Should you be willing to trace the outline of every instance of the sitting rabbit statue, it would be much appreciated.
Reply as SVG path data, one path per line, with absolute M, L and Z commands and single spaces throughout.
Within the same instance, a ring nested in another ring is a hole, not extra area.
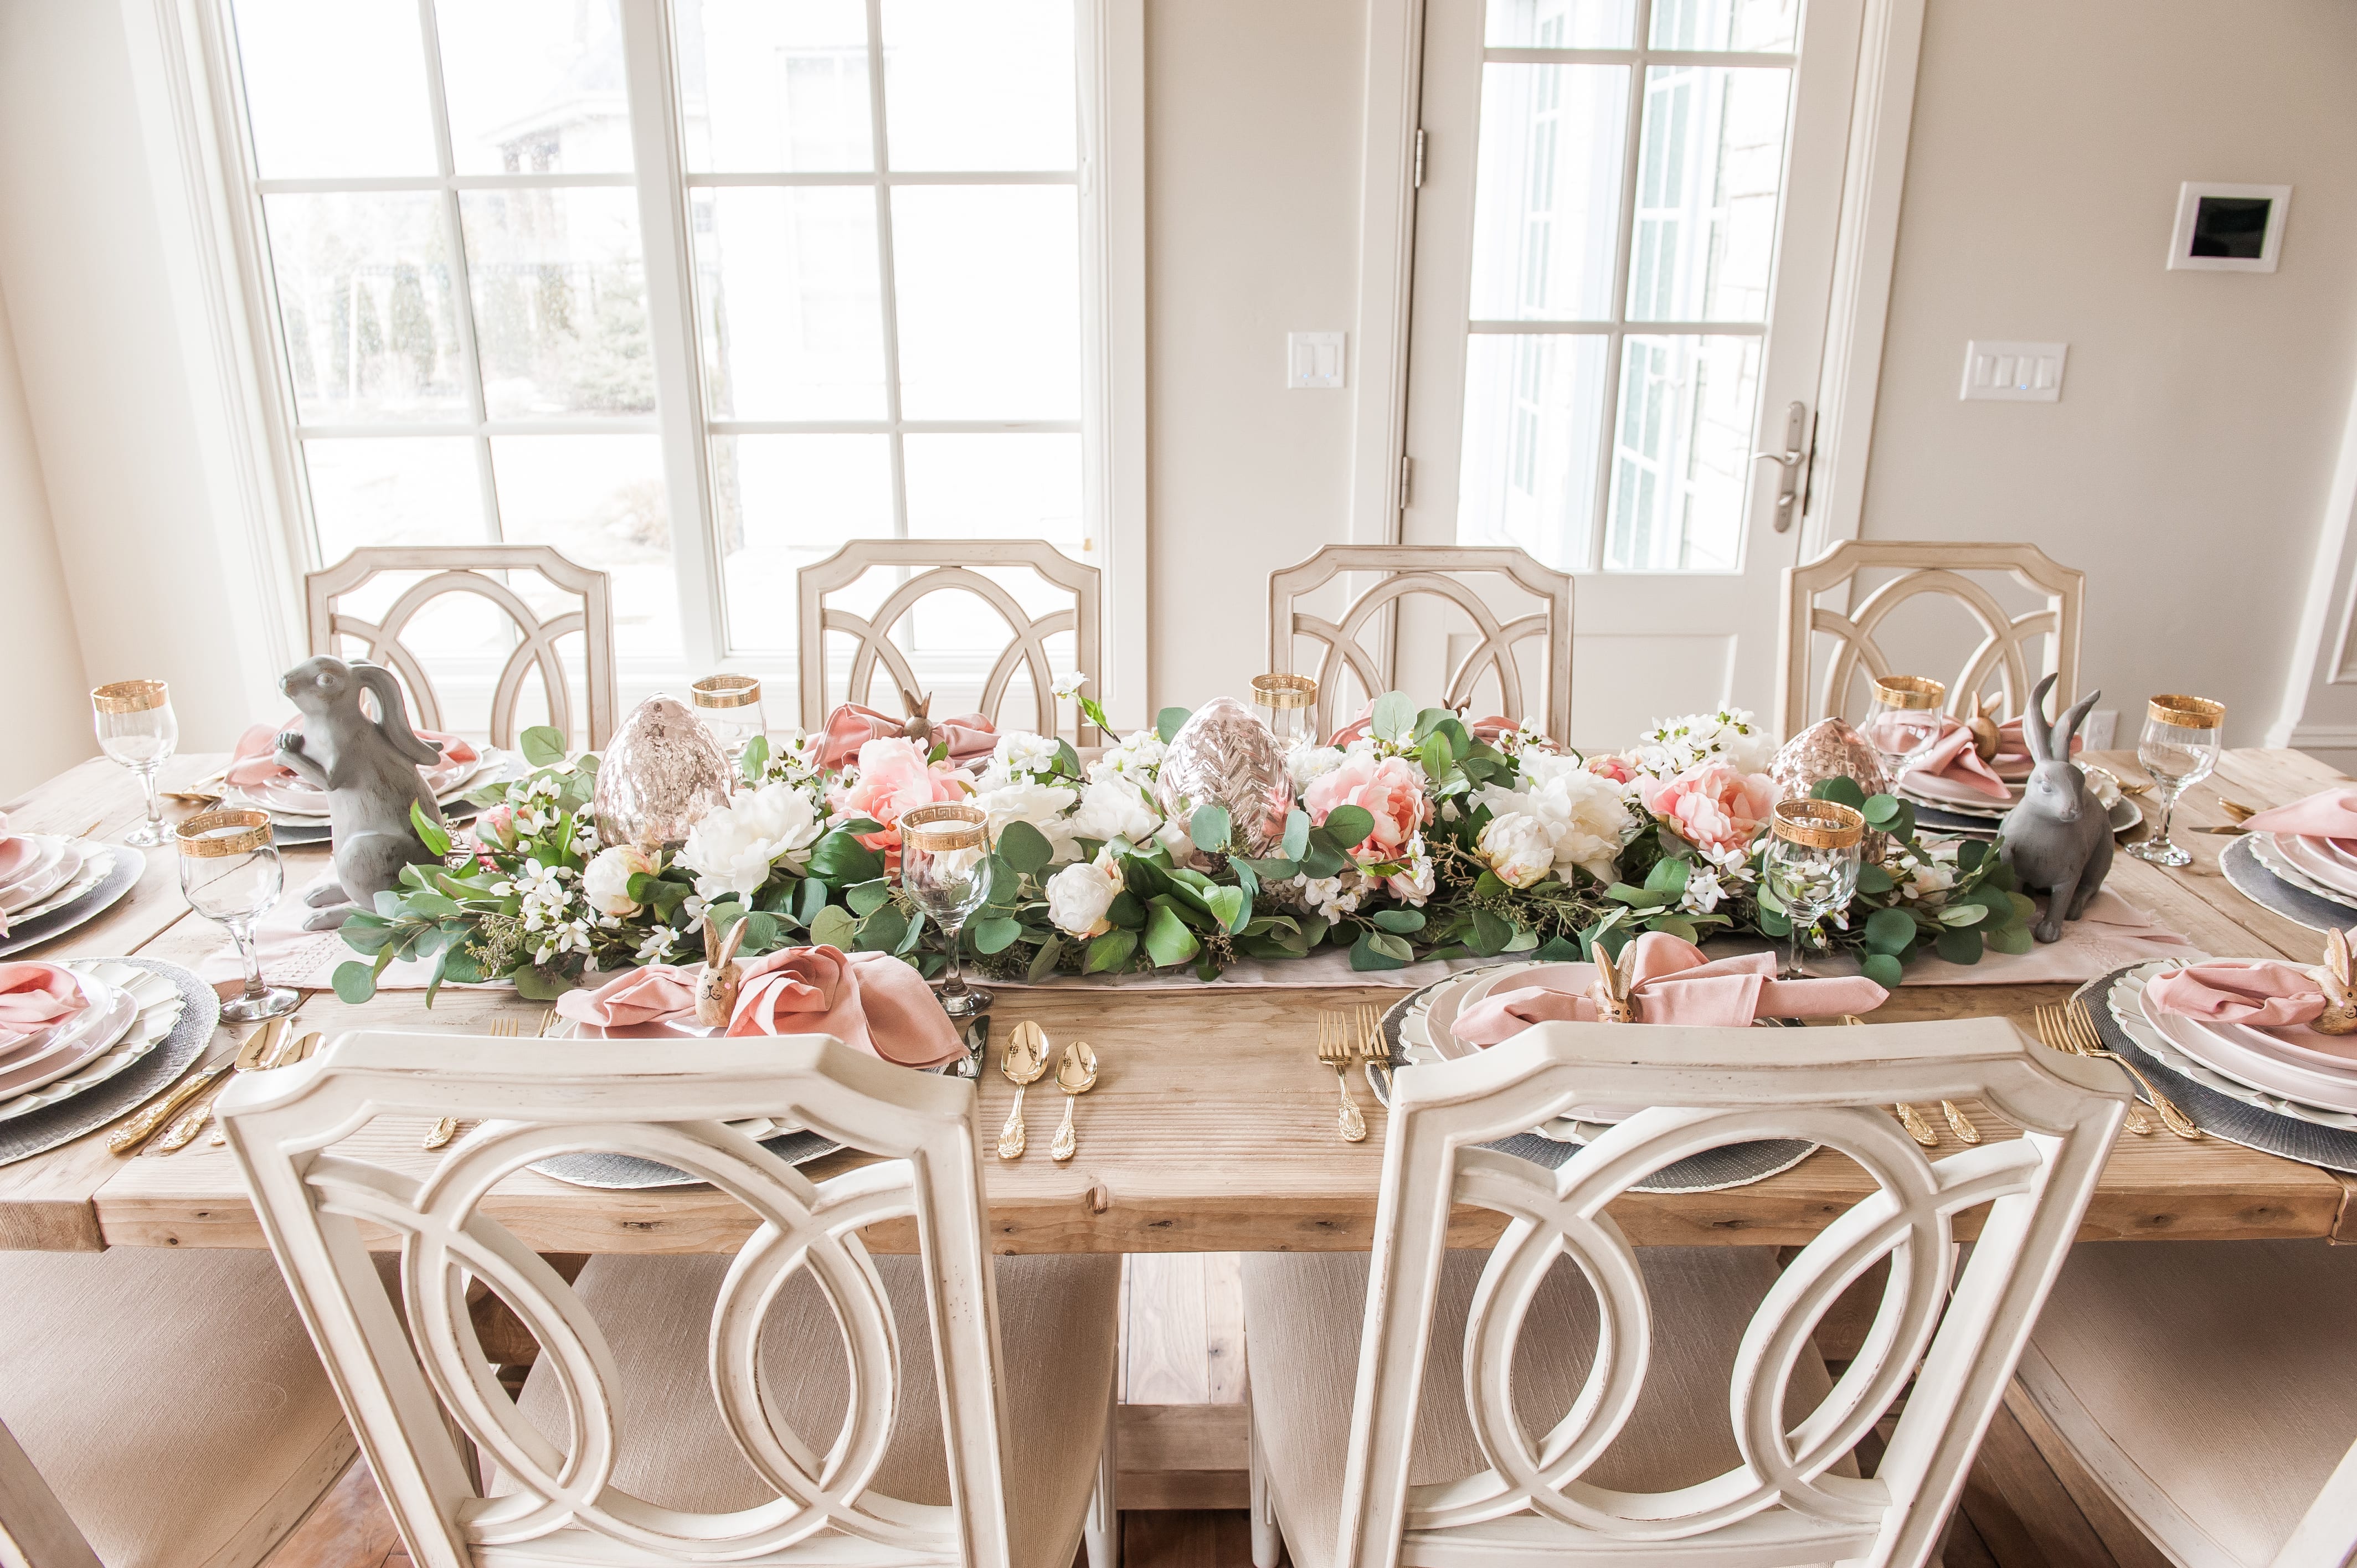
M 371 908 L 376 892 L 397 887 L 404 866 L 439 860 L 419 838 L 410 819 L 413 805 L 436 824 L 443 824 L 442 812 L 420 769 L 441 760 L 440 751 L 414 735 L 395 677 L 385 668 L 322 655 L 306 660 L 284 675 L 279 686 L 304 716 L 304 729 L 280 734 L 274 760 L 328 793 L 337 878 L 307 896 L 317 910 L 304 920 L 305 929 L 328 929 L 339 926 L 354 907 Z M 361 708 L 362 691 L 374 695 L 380 716 L 371 722 Z
M 2013 870 L 2022 893 L 2045 892 L 2050 899 L 2044 918 L 2032 930 L 2036 940 L 2051 943 L 2061 938 L 2062 921 L 2079 918 L 2108 874 L 2115 851 L 2108 814 L 2070 757 L 2072 739 L 2101 692 L 2091 693 L 2060 716 L 2050 733 L 2043 725 L 2044 703 L 2056 677 L 2050 673 L 2037 684 L 2022 732 L 2034 764 L 2020 801 L 2005 816 L 2000 828 L 2000 856 Z

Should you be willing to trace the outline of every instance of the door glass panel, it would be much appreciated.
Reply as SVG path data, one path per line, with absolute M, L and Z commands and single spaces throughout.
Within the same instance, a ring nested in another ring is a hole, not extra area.
M 1754 335 L 1630 336 L 1625 341 L 1613 436 L 1612 492 L 1603 564 L 1616 570 L 1731 571 L 1739 565 L 1749 446 L 1756 409 L 1761 339 Z
M 1622 48 L 1630 47 L 1633 29 L 1633 0 L 1490 0 L 1486 8 L 1485 42 L 1491 48 Z
M 726 595 L 731 650 L 792 649 L 796 644 L 797 572 L 836 551 L 847 538 L 888 537 L 894 532 L 889 436 L 879 435 L 789 435 L 719 436 L 711 443 L 715 509 Z
M 1630 68 L 1617 65 L 1533 65 L 1492 62 L 1484 66 L 1470 295 L 1472 317 L 1481 320 L 1544 319 L 1592 320 L 1609 318 L 1622 182 Z
M 633 165 L 619 13 L 613 0 L 439 0 L 436 16 L 455 168 L 459 174 L 630 172 Z
M 687 167 L 694 172 L 834 172 L 868 170 L 873 166 L 866 18 L 861 0 L 702 0 L 675 7 L 683 133 Z
M 440 195 L 371 191 L 269 196 L 264 200 L 264 216 L 291 383 L 299 419 L 306 424 L 392 423 L 469 418 Z
M 1631 320 L 1763 322 L 1766 317 L 1781 177 L 1790 73 L 1788 69 L 1655 66 L 1648 69 L 1632 228 L 1628 315 Z
M 1477 334 L 1469 338 L 1459 496 L 1459 540 L 1466 544 L 1514 544 L 1559 570 L 1587 565 L 1594 511 L 1609 340 L 1604 335 L 1532 335 Z
M 653 373 L 636 194 L 626 188 L 574 188 L 470 190 L 460 197 L 487 410 L 492 419 L 578 414 L 650 414 L 654 409 Z
M 866 188 L 696 188 L 691 194 L 699 317 L 709 406 L 716 418 L 776 420 L 882 418 L 887 411 L 874 189 Z
M 438 172 L 415 0 L 350 0 L 329 6 L 314 0 L 235 0 L 237 47 L 259 174 L 264 178 L 429 176 Z
M 1788 52 L 1795 48 L 1801 0 L 1654 0 L 1650 32 L 1651 48 L 1658 49 L 1701 51 Z

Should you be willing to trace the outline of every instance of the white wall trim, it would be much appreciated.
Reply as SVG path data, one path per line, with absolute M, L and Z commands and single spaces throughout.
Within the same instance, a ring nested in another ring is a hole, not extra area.
M 1835 542 L 1861 537 L 1863 507 L 1904 187 L 1926 0 L 1867 0 L 1863 25 L 1817 409 L 1817 447 L 1809 511 L 1803 523 L 1802 560 L 1814 559 Z
M 1118 728 L 1144 727 L 1153 711 L 1149 683 L 1150 553 L 1147 522 L 1145 42 L 1144 0 L 1082 0 L 1078 47 L 1094 69 L 1082 71 L 1083 244 L 1090 252 L 1083 269 L 1083 329 L 1092 339 L 1083 356 L 1086 420 L 1100 438 L 1085 445 L 1084 504 L 1089 536 L 1102 550 L 1094 564 L 1105 575 L 1100 700 Z
M 1409 321 L 1415 215 L 1415 148 L 1420 115 L 1424 0 L 1368 0 L 1356 340 L 1348 349 L 1352 371 L 1353 434 L 1348 540 L 1356 544 L 1386 544 L 1399 542 L 1402 459 L 1405 450 Z
M 2329 490 L 2287 671 L 2280 712 L 2265 736 L 2266 745 L 2336 748 L 2357 746 L 2357 726 L 2333 721 L 2357 716 L 2357 704 L 2331 699 L 2324 704 L 2342 712 L 2310 714 L 2332 687 L 2351 683 L 2342 677 L 2357 650 L 2352 639 L 2357 637 L 2357 392 L 2352 392 Z

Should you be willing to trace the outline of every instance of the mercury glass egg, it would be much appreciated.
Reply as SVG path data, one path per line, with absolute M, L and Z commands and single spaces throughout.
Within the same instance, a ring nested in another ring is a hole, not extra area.
M 684 843 L 690 828 L 709 812 L 726 805 L 735 779 L 726 757 L 690 709 L 674 698 L 659 694 L 642 703 L 623 720 L 601 757 L 591 802 L 600 840 L 606 845 L 632 844 L 643 849 L 675 848 Z
M 1157 794 L 1165 814 L 1182 822 L 1203 803 L 1219 803 L 1230 811 L 1234 847 L 1254 859 L 1274 856 L 1279 850 L 1293 797 L 1282 747 L 1265 722 L 1236 700 L 1222 696 L 1197 710 L 1171 739 L 1158 770 Z

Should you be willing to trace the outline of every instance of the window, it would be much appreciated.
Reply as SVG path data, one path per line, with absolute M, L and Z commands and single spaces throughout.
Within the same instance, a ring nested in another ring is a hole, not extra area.
M 1106 335 L 1094 326 L 1109 280 L 1083 275 L 1104 198 L 1089 185 L 1093 88 L 1080 69 L 1104 0 L 221 0 L 232 102 L 242 110 L 252 261 L 261 284 L 306 560 L 323 564 L 360 543 L 544 542 L 612 575 L 624 684 L 646 687 L 691 667 L 791 670 L 795 571 L 855 536 L 1041 537 L 1094 562 L 1112 522 L 1098 488 Z M 942 649 L 989 634 L 943 615 L 920 631 Z M 437 651 L 466 652 L 475 633 L 454 618 Z

